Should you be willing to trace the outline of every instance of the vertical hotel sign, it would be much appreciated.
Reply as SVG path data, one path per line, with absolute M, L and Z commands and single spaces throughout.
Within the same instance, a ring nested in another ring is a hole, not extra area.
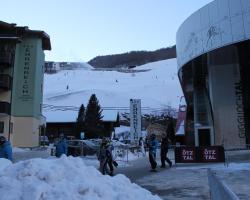
M 131 139 L 134 140 L 138 140 L 141 135 L 141 100 L 139 99 L 130 99 L 130 129 Z
M 35 77 L 35 69 L 36 61 L 35 63 L 36 55 L 36 46 L 35 42 L 31 41 L 24 41 L 23 44 L 20 44 L 19 49 L 17 65 L 14 72 L 15 74 L 15 83 L 13 93 L 13 110 L 12 108 L 13 115 L 18 116 L 33 116 L 34 110 L 34 99 Z
M 31 45 L 24 45 L 24 58 L 22 78 L 23 78 L 21 87 L 21 94 L 19 98 L 20 100 L 24 101 L 28 101 L 32 100 L 31 87 L 30 89 L 31 83 L 30 84 L 31 80 L 31 48 L 33 48 L 33 46 Z

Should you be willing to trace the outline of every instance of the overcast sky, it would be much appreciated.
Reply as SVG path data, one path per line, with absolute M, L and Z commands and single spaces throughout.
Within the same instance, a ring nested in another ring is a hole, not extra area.
M 154 50 L 176 44 L 175 43 L 176 32 L 183 21 L 192 13 L 213 0 L 43 0 L 39 1 L 35 0 L 2 0 L 0 8 L 0 20 L 10 23 L 15 23 L 19 26 L 27 26 L 31 29 L 43 30 L 50 35 L 52 47 L 52 51 L 46 51 L 46 60 L 61 61 L 83 61 L 87 62 L 95 56 L 102 55 L 122 53 L 134 50 Z

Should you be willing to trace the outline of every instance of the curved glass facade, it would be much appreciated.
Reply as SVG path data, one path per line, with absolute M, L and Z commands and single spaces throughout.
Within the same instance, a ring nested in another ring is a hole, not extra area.
M 177 34 L 177 56 L 179 71 L 178 73 L 186 99 L 188 111 L 187 115 L 186 140 L 187 144 L 195 144 L 196 146 L 213 145 L 223 145 L 229 147 L 242 147 L 246 144 L 250 144 L 250 82 L 248 77 L 250 77 L 250 0 L 244 0 L 239 1 L 231 0 L 216 0 L 196 12 L 185 21 L 180 28 Z

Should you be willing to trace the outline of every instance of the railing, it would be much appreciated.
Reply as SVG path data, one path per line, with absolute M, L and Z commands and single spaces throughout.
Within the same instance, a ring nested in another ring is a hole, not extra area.
M 9 90 L 11 89 L 12 79 L 9 75 L 1 74 L 0 75 L 0 90 Z
M 115 146 L 113 150 L 112 151 L 113 159 L 117 161 L 128 162 L 129 160 L 129 151 L 130 151 L 128 146 Z
M 0 114 L 5 114 L 10 115 L 10 104 L 7 102 L 0 102 Z
M 216 174 L 209 169 L 207 171 L 208 177 L 208 181 L 210 190 L 210 194 L 211 200 L 219 200 L 217 199 L 226 200 L 239 200 L 239 199 L 233 191 L 226 185 L 224 181 L 220 180 L 216 175 Z
M 115 160 L 127 163 L 132 160 L 137 159 L 134 157 L 143 157 L 148 154 L 148 149 L 141 148 L 140 146 L 122 145 L 118 145 L 120 146 L 114 146 L 112 153 Z M 230 163 L 235 162 L 250 161 L 250 145 L 245 145 L 245 148 L 241 147 L 233 146 L 229 148 L 225 149 L 225 166 L 228 167 Z M 168 151 L 167 156 L 171 161 L 176 168 L 178 166 L 176 165 L 175 164 L 175 148 L 178 147 L 187 147 L 184 145 L 170 145 Z M 77 154 L 78 156 L 84 154 L 88 155 L 88 153 L 81 149 L 79 145 L 75 145 L 75 146 L 71 144 L 69 147 L 77 149 Z M 158 146 L 156 154 L 156 157 L 159 163 L 160 160 L 160 155 L 161 151 L 160 146 Z M 205 165 L 209 164 L 210 163 L 204 162 Z M 189 164 L 187 163 L 183 164 L 185 165 L 185 166 Z M 177 165 L 182 166 L 181 163 Z M 131 159 L 131 156 L 135 158 Z M 91 153 L 92 154 L 95 152 Z
M 245 144 L 243 145 L 237 145 L 231 146 L 227 146 L 223 147 L 225 148 L 225 151 L 230 151 L 245 150 L 250 150 L 250 144 Z
M 244 144 L 246 145 L 236 146 L 226 146 L 225 149 L 225 161 L 227 166 L 231 163 L 243 162 L 248 161 L 249 163 L 250 159 L 250 144 Z
M 128 162 L 131 160 L 135 159 L 136 158 L 131 158 L 131 156 L 136 157 L 145 157 L 148 153 L 148 148 L 146 148 L 139 146 L 131 146 L 127 145 L 129 146 L 117 146 L 113 149 L 112 153 L 115 160 L 124 162 Z M 175 161 L 175 157 L 174 148 L 176 146 L 170 146 L 169 150 L 168 151 L 167 156 L 171 161 L 174 165 Z M 160 160 L 160 147 L 158 147 L 156 153 L 156 159 L 159 160 Z
M 90 144 L 88 141 L 84 140 L 81 140 L 75 139 L 73 140 L 68 140 L 68 155 L 77 156 L 95 155 L 98 151 L 99 150 L 99 146 L 93 143 Z
M 248 144 L 243 147 L 241 146 L 235 146 L 227 147 L 225 150 L 225 161 L 224 163 L 227 167 L 230 163 L 235 162 L 250 161 L 250 145 Z M 137 157 L 141 157 L 146 153 L 144 152 L 148 153 L 148 149 L 146 147 L 146 151 L 141 148 L 142 147 L 136 146 L 128 146 L 126 147 L 115 147 L 113 153 L 114 156 L 118 159 L 124 161 L 129 161 L 129 154 L 130 152 L 134 154 L 139 156 Z M 170 145 L 168 150 L 167 157 L 171 160 L 174 165 L 175 163 L 175 148 L 178 147 L 187 147 L 184 145 Z M 158 146 L 156 154 L 156 157 L 159 161 L 160 157 L 160 155 L 161 149 L 160 151 L 160 146 Z M 203 162 L 207 164 L 209 163 Z

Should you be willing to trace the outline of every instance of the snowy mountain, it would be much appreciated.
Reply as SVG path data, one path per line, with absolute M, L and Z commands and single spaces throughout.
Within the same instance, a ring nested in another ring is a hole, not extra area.
M 44 81 L 44 102 L 43 113 L 46 117 L 48 122 L 69 121 L 75 121 L 78 109 L 82 103 L 86 106 L 91 94 L 95 93 L 101 106 L 107 114 L 107 110 L 129 110 L 129 100 L 132 98 L 136 98 L 141 99 L 142 109 L 143 113 L 163 109 L 169 106 L 177 108 L 179 104 L 179 100 L 182 93 L 177 74 L 177 64 L 176 59 L 170 59 L 146 64 L 129 71 L 104 71 L 93 70 L 91 67 L 81 68 L 73 70 L 62 70 L 55 74 L 45 74 Z

